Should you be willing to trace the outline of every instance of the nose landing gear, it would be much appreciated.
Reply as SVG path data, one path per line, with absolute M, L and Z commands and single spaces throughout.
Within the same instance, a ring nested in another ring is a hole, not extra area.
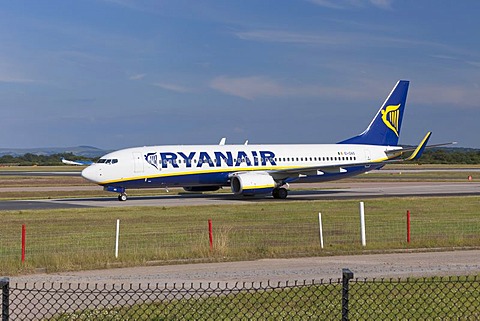
M 108 186 L 104 186 L 104 190 L 110 192 L 114 192 L 119 193 L 118 198 L 119 201 L 126 201 L 128 197 L 127 198 L 126 190 L 124 187 Z

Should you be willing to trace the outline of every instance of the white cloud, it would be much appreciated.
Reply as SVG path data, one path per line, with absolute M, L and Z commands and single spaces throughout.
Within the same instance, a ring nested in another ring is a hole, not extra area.
M 286 89 L 284 88 L 273 80 L 269 78 L 261 76 L 255 76 L 235 78 L 223 76 L 219 76 L 212 80 L 210 84 L 210 87 L 221 92 L 235 96 L 251 100 L 261 96 L 281 96 L 286 94 Z
M 238 77 L 239 78 L 220 76 L 213 79 L 210 84 L 210 87 L 223 93 L 251 100 L 262 97 L 285 97 L 289 96 L 298 97 L 316 97 L 352 100 L 371 98 L 365 88 L 355 87 L 357 88 L 330 87 L 319 84 L 291 85 L 279 82 L 268 77 L 262 76 Z
M 315 35 L 304 33 L 298 33 L 285 31 L 273 30 L 252 30 L 254 31 L 238 32 L 234 35 L 243 40 L 265 42 L 291 43 L 308 44 L 348 44 L 351 37 L 340 36 L 337 34 L 333 34 L 331 33 L 324 35 L 315 34 Z
M 332 9 L 347 9 L 351 8 L 364 7 L 370 5 L 374 6 L 381 9 L 391 9 L 392 4 L 394 0 L 309 0 L 310 2 L 320 6 Z
M 22 72 L 17 72 L 22 69 L 20 64 L 20 68 L 17 68 L 16 64 L 12 63 L 8 63 L 4 62 L 5 63 L 0 63 L 0 83 L 32 83 L 36 81 L 28 77 L 25 77 Z
M 164 1 L 150 0 L 146 1 L 132 0 L 100 0 L 103 2 L 108 3 L 112 5 L 122 7 L 127 9 L 132 10 L 151 13 L 160 13 L 161 9 L 164 4 Z
M 466 61 L 467 64 L 477 67 L 480 67 L 480 61 Z
M 321 84 L 290 84 L 286 82 L 281 82 L 265 76 L 235 77 L 220 76 L 213 79 L 210 84 L 211 88 L 226 94 L 250 100 L 268 97 L 278 98 L 287 97 L 318 97 L 322 100 L 334 100 L 338 102 L 355 102 L 376 99 L 380 101 L 384 98 L 381 93 L 377 96 L 371 93 L 379 92 L 379 88 L 386 87 L 380 78 L 375 80 L 362 78 L 350 81 L 346 84 L 334 86 Z M 416 83 L 409 94 L 409 103 L 418 104 L 448 106 L 454 109 L 480 109 L 480 84 L 472 83 L 466 84 L 438 84 Z M 383 94 L 387 94 L 387 90 Z
M 35 82 L 34 80 L 30 79 L 13 77 L 5 75 L 0 75 L 0 83 L 31 83 Z
M 279 30 L 253 30 L 233 33 L 235 36 L 246 41 L 250 41 L 280 43 L 301 44 L 319 46 L 335 46 L 334 49 L 338 51 L 338 46 L 355 47 L 369 48 L 374 47 L 398 47 L 402 48 L 423 46 L 437 49 L 450 50 L 451 48 L 442 44 L 426 41 L 396 37 L 375 35 L 368 32 L 318 32 L 314 34 L 305 32 L 294 32 Z
M 428 84 L 424 85 L 420 84 L 408 94 L 411 96 L 410 101 L 430 105 L 435 105 L 450 106 L 462 109 L 472 109 L 470 108 L 480 109 L 480 92 L 478 84 L 455 85 L 443 84 Z
M 174 84 L 162 83 L 154 83 L 153 85 L 160 88 L 171 91 L 181 93 L 187 93 L 192 92 L 192 90 L 188 88 Z
M 135 80 L 134 81 L 143 79 L 146 75 L 147 74 L 134 74 L 136 75 L 132 75 L 128 78 L 131 80 Z
M 393 0 L 370 0 L 370 3 L 375 6 L 384 9 L 390 9 L 392 8 L 392 4 Z
M 344 7 L 341 3 L 340 1 L 324 0 L 309 0 L 310 2 L 320 6 L 335 9 L 343 9 Z

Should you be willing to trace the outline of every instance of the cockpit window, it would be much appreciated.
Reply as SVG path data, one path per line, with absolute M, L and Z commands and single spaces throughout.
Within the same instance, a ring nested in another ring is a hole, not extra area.
M 96 162 L 102 164 L 104 163 L 107 164 L 114 164 L 118 163 L 118 159 L 100 159 Z

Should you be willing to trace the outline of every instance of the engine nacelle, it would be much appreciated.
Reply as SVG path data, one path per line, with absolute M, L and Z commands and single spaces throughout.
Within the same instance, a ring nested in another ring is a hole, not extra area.
M 184 187 L 183 189 L 188 192 L 201 192 L 216 191 L 220 189 L 220 186 L 193 186 L 189 187 Z
M 248 172 L 236 174 L 231 177 L 231 188 L 233 193 L 237 195 L 241 194 L 246 196 L 260 194 L 266 194 L 271 193 L 276 186 L 276 184 L 272 176 L 267 173 L 263 172 Z

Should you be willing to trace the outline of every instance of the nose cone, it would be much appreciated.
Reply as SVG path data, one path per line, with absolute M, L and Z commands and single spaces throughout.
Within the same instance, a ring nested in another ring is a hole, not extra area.
M 100 176 L 98 170 L 95 165 L 91 165 L 86 168 L 81 172 L 81 176 L 86 179 L 93 182 L 98 183 L 100 179 Z

